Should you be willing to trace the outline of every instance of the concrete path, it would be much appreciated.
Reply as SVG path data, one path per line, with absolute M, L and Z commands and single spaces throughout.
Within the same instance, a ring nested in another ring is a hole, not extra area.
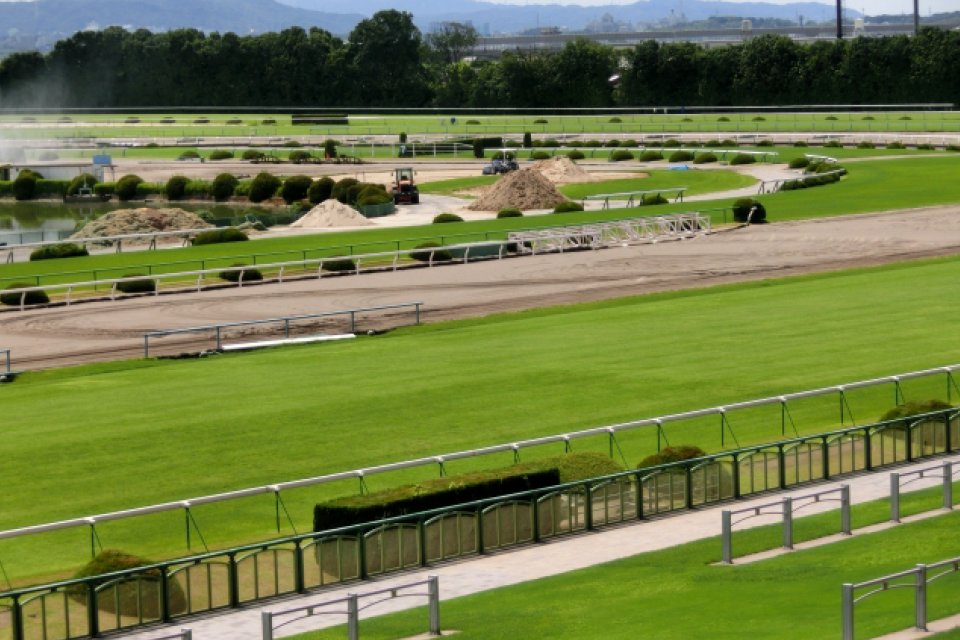
M 277 611 L 340 598 L 349 593 L 364 593 L 424 579 L 429 575 L 439 576 L 442 601 L 584 568 L 719 535 L 721 511 L 732 507 L 728 504 L 684 512 L 672 517 L 632 524 L 564 538 L 500 553 L 398 574 L 270 603 L 182 621 L 143 632 L 124 634 L 120 637 L 144 640 L 158 638 L 183 628 L 192 628 L 194 640 L 261 640 L 261 611 Z M 850 486 L 851 502 L 857 504 L 889 496 L 889 471 L 885 470 L 839 481 L 807 486 L 794 491 L 764 495 L 756 499 L 737 502 L 733 509 L 768 503 L 789 495 L 796 497 L 846 484 Z M 285 626 L 277 638 L 345 623 L 343 615 L 308 618 Z M 384 603 L 371 612 L 371 617 L 425 605 L 417 599 L 406 598 Z M 943 458 L 898 468 L 899 473 L 939 465 Z M 805 515 L 836 509 L 836 503 L 819 503 L 803 511 Z M 929 478 L 911 484 L 911 491 L 938 484 L 942 480 Z M 744 528 L 766 525 L 779 520 L 776 516 L 751 520 Z M 949 458 L 956 464 L 960 459 L 960 454 Z

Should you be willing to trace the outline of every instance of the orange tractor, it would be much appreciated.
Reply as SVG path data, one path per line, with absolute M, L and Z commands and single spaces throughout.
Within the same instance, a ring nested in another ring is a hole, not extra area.
M 391 191 L 395 204 L 419 204 L 419 191 L 414 182 L 414 172 L 412 168 L 397 168 L 395 174 L 395 181 Z

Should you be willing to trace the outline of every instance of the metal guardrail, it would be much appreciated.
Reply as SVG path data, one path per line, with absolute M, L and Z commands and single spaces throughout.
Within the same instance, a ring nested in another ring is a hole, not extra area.
M 222 349 L 221 330 L 229 328 L 267 324 L 284 323 L 284 332 L 285 338 L 290 338 L 290 321 L 350 315 L 350 333 L 354 333 L 356 326 L 356 314 L 366 312 L 415 307 L 415 324 L 420 324 L 420 307 L 425 304 L 421 302 L 416 302 L 346 310 L 314 314 L 309 314 L 223 324 L 193 327 L 188 328 L 144 333 L 144 357 L 149 358 L 149 338 L 181 334 L 213 331 L 215 335 L 216 347 L 218 351 Z
M 213 229 L 195 229 L 137 234 L 129 234 L 100 237 L 65 239 L 58 241 L 47 241 L 32 243 L 25 243 L 13 245 L 0 245 L 0 250 L 9 252 L 5 260 L 8 264 L 14 262 L 14 250 L 65 244 L 66 243 L 78 244 L 84 247 L 88 244 L 92 244 L 116 241 L 116 253 L 122 253 L 122 240 L 150 239 L 149 249 L 156 249 L 157 239 L 167 237 L 184 237 L 184 247 L 189 237 Z
M 0 355 L 5 356 L 6 367 L 5 371 L 0 371 L 0 382 L 8 382 L 21 373 L 21 371 L 12 371 L 12 360 L 11 362 L 12 355 L 11 350 L 7 349 L 0 349 Z
M 429 575 L 427 580 L 422 580 L 362 594 L 348 593 L 346 597 L 275 612 L 262 611 L 262 640 L 274 640 L 274 632 L 291 623 L 316 615 L 347 615 L 347 640 L 359 640 L 360 636 L 359 624 L 360 620 L 360 612 L 376 605 L 402 597 L 426 597 L 428 601 L 428 633 L 433 636 L 441 636 L 439 613 L 439 577 Z M 346 610 L 321 611 L 317 610 L 330 606 L 346 604 Z M 302 614 L 278 624 L 274 623 L 275 618 L 294 614 Z M 428 587 L 426 592 L 400 593 L 404 590 L 424 586 Z M 384 596 L 373 602 L 360 607 L 360 599 Z
M 842 640 L 854 640 L 855 619 L 854 614 L 855 604 L 867 598 L 882 592 L 899 588 L 913 589 L 915 594 L 914 603 L 915 621 L 914 626 L 919 631 L 927 631 L 927 587 L 931 583 L 950 574 L 960 572 L 960 557 L 931 564 L 918 564 L 915 568 L 859 583 L 847 583 L 842 586 Z M 876 587 L 858 597 L 856 591 L 871 587 Z
M 803 154 L 807 159 L 825 162 L 830 164 L 834 164 L 839 161 L 835 158 L 827 156 L 811 154 Z
M 799 183 L 803 182 L 809 178 L 834 175 L 842 176 L 846 174 L 846 169 L 839 169 L 826 172 L 813 174 L 806 176 L 768 180 L 764 180 L 760 182 L 758 193 L 773 193 L 781 190 L 787 183 Z M 771 184 L 773 185 L 768 191 L 767 186 Z
M 834 501 L 840 502 L 841 516 L 841 532 L 846 535 L 852 535 L 850 506 L 851 508 L 849 486 L 844 484 L 837 488 L 795 497 L 784 497 L 781 501 L 768 503 L 744 509 L 722 511 L 722 534 L 721 538 L 722 554 L 722 563 L 733 564 L 732 534 L 734 525 L 752 518 L 776 515 L 782 515 L 782 549 L 793 549 L 793 514 L 799 510 L 817 503 Z M 749 515 L 734 521 L 732 517 L 744 513 L 751 513 Z M 822 496 L 835 494 L 840 493 L 838 498 L 822 498 Z M 763 511 L 778 507 L 779 511 Z M 797 504 L 807 500 L 808 502 Z
M 945 461 L 943 464 L 905 473 L 890 473 L 890 482 L 891 522 L 900 523 L 901 514 L 900 509 L 900 492 L 903 487 L 912 483 L 929 477 L 942 478 L 943 509 L 953 510 L 953 476 L 960 472 L 960 466 L 954 471 L 952 461 Z
M 677 193 L 676 201 L 682 202 L 684 192 L 690 188 L 687 187 L 678 187 L 669 189 L 645 190 L 617 193 L 587 195 L 582 198 L 583 205 L 588 200 L 604 200 L 603 210 L 610 208 L 610 198 L 618 198 L 627 197 L 625 208 L 632 208 L 635 204 L 635 196 L 639 195 L 643 202 L 643 196 L 650 194 Z
M 193 640 L 192 629 L 183 629 L 178 633 L 153 638 L 150 640 Z

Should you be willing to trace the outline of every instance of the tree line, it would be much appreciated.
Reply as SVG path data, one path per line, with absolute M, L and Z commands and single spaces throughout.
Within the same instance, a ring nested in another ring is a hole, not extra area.
M 424 37 L 408 13 L 389 10 L 360 22 L 345 41 L 323 30 L 295 28 L 251 37 L 183 29 L 154 34 L 144 29 L 129 32 L 118 27 L 81 32 L 57 43 L 50 53 L 27 52 L 14 54 L 0 61 L 0 107 L 243 107 L 258 106 L 330 108 L 347 107 L 510 107 L 523 108 L 770 105 L 960 102 L 960 33 L 925 27 L 917 37 L 858 38 L 801 44 L 782 36 L 764 35 L 733 46 L 705 49 L 694 43 L 660 43 L 648 41 L 628 49 L 617 49 L 581 38 L 556 51 L 505 51 L 499 61 L 463 60 L 477 36 L 471 28 L 458 25 Z

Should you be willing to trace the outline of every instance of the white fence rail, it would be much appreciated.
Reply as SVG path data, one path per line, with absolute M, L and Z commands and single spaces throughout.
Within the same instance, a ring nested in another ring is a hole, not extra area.
M 116 253 L 122 252 L 122 240 L 149 240 L 149 249 L 155 249 L 158 238 L 173 237 L 182 237 L 185 245 L 190 236 L 216 229 L 211 227 L 204 229 L 194 229 L 138 234 L 127 234 L 101 237 L 79 238 L 7 245 L 0 246 L 0 250 L 8 252 L 5 260 L 8 264 L 14 262 L 14 250 L 21 249 L 37 248 L 46 246 L 67 244 L 68 243 L 84 246 L 88 244 L 109 243 L 116 242 Z

